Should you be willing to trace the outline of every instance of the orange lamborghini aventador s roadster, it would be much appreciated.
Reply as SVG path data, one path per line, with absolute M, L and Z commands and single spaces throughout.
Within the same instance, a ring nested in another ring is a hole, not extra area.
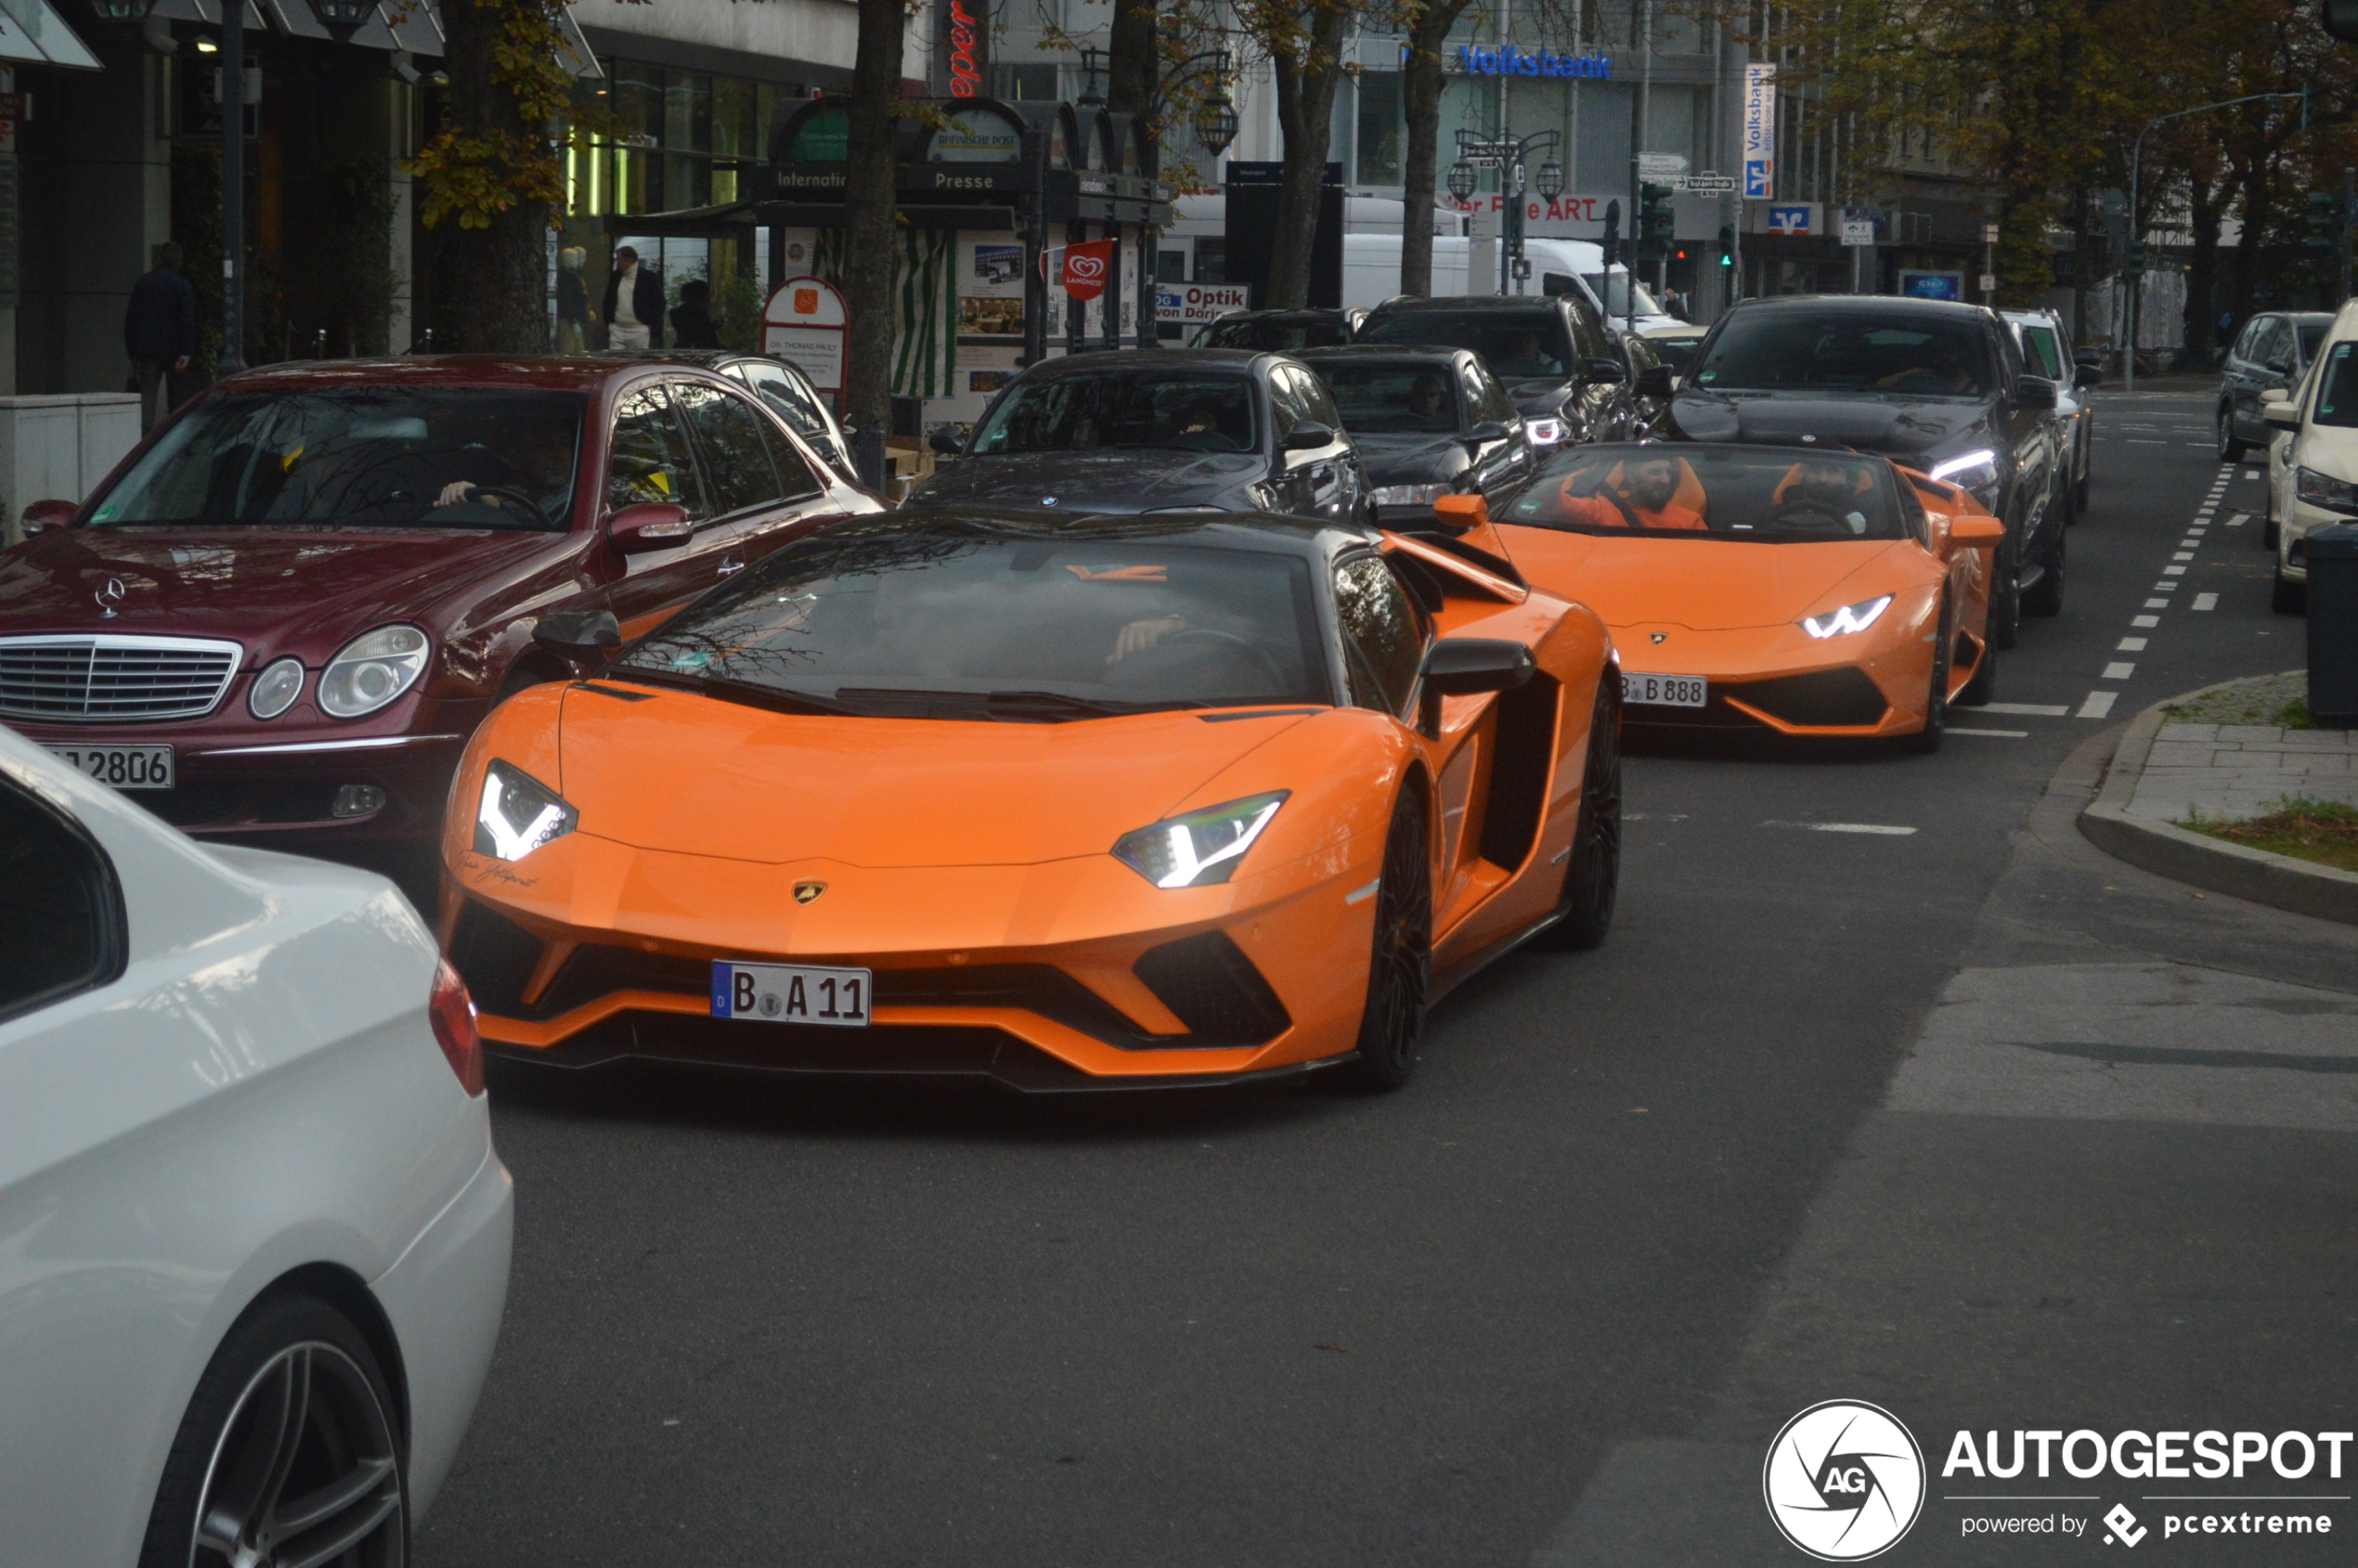
M 629 1055 L 797 1070 L 986 1075 L 1028 1091 L 1205 1083 L 1336 1066 L 1379 1090 L 1408 1078 L 1428 1000 L 1527 937 L 1584 948 L 1606 935 L 1619 871 L 1619 689 L 1609 636 L 1589 612 L 1526 586 L 1508 563 L 1476 547 L 1392 538 L 1354 525 L 1223 512 L 1112 517 L 937 512 L 867 518 L 787 545 L 632 643 L 593 614 L 544 622 L 538 636 L 584 677 L 525 692 L 494 712 L 465 753 L 446 832 L 442 932 L 494 1052 L 579 1066 Z
M 1733 728 L 1801 736 L 1889 736 L 1924 752 L 1938 748 L 1949 706 L 1989 701 L 1996 667 L 1987 627 L 1991 559 L 2003 528 L 1963 491 L 1895 466 L 1885 458 L 1816 447 L 1684 444 L 1582 446 L 1558 455 L 1493 519 L 1477 498 L 1444 498 L 1442 523 L 1471 525 L 1464 541 L 1505 553 L 1535 586 L 1591 607 L 1606 623 L 1624 661 L 1622 679 L 1630 723 Z

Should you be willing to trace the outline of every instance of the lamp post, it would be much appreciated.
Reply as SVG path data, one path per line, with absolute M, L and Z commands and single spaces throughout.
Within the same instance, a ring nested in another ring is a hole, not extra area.
M 2297 92 L 2256 94 L 2156 116 L 2145 123 L 2132 142 L 2131 173 L 2127 214 L 2128 234 L 2127 249 L 2142 257 L 2144 227 L 2139 207 L 2142 148 L 2145 136 L 2165 122 L 2251 102 L 2277 99 L 2297 99 L 2302 104 L 2301 127 L 2307 129 L 2309 96 L 2306 88 Z M 2124 389 L 2133 393 L 2137 330 L 2141 327 L 2142 266 L 2137 277 L 2130 280 L 2123 312 L 2128 327 L 2124 347 Z
M 1104 52 L 1095 45 L 1083 45 L 1080 50 L 1084 79 L 1082 94 L 1076 101 L 1077 108 L 1103 108 L 1107 102 L 1098 84 L 1102 70 L 1100 59 Z M 324 6 L 330 0 L 314 0 L 315 5 Z M 351 0 L 334 0 L 340 4 L 349 4 Z
M 1522 293 L 1529 273 L 1522 253 L 1527 162 L 1535 152 L 1549 154 L 1539 168 L 1537 184 L 1540 193 L 1550 200 L 1562 192 L 1565 172 L 1552 154 L 1561 139 L 1559 131 L 1548 129 L 1520 137 L 1487 138 L 1461 128 L 1458 133 L 1459 157 L 1447 180 L 1452 196 L 1463 203 L 1472 193 L 1476 181 L 1474 167 L 1478 162 L 1501 170 L 1502 202 L 1500 293 Z

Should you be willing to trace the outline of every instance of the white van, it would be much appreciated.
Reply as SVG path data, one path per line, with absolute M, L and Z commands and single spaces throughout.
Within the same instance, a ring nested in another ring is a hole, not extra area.
M 1532 238 L 1524 240 L 1524 253 L 1532 266 L 1532 291 L 1545 294 L 1571 292 L 1576 286 L 1617 329 L 1627 326 L 1631 283 L 1626 266 L 1615 263 L 1608 281 L 1601 245 L 1576 240 Z M 1664 310 L 1641 280 L 1635 283 L 1636 328 L 1641 332 L 1652 328 L 1679 326 L 1679 320 Z

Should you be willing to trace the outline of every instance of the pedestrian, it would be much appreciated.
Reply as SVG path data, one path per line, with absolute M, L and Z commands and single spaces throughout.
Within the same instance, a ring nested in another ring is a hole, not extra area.
M 604 296 L 605 318 L 609 325 L 609 348 L 641 351 L 660 346 L 665 297 L 659 278 L 641 264 L 634 248 L 627 245 L 616 249 Z
M 587 327 L 598 317 L 590 305 L 581 270 L 586 262 L 586 250 L 570 246 L 560 253 L 560 272 L 557 283 L 557 348 L 559 355 L 580 355 L 587 352 Z
M 719 349 L 721 345 L 709 309 L 711 292 L 708 281 L 693 278 L 683 283 L 680 290 L 680 304 L 669 313 L 673 347 L 684 349 Z
M 133 365 L 141 404 L 142 434 L 153 430 L 172 408 L 171 377 L 188 369 L 197 347 L 196 299 L 193 288 L 179 272 L 184 254 L 178 243 L 167 241 L 156 247 L 153 268 L 136 281 L 127 303 L 123 330 L 126 351 Z

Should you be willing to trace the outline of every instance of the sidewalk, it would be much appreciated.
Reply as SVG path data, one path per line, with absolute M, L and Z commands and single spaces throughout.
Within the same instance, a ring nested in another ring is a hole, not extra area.
M 2304 797 L 2358 806 L 2358 731 L 2292 729 L 2278 723 L 2241 721 L 2272 719 L 2305 689 L 2301 674 L 2292 672 L 2212 687 L 2157 706 L 2137 716 L 2122 735 L 2100 793 L 2079 819 L 2082 833 L 2105 851 L 2145 870 L 2203 888 L 2327 919 L 2358 925 L 2358 875 L 2249 848 L 2178 825 L 2200 818 L 2225 821 L 2264 815 L 2284 799 Z

